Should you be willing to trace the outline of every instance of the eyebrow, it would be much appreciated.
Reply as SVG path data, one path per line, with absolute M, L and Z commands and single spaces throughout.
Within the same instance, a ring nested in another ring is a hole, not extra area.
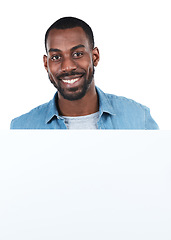
M 85 46 L 81 44 L 80 44 L 76 46 L 75 45 L 72 49 L 71 47 L 71 51 L 75 50 L 79 48 L 83 48 L 84 47 L 85 49 Z M 53 48 L 49 49 L 48 53 L 49 52 L 61 52 L 61 50 L 60 49 Z
M 80 44 L 76 46 L 75 46 L 71 49 L 72 51 L 77 49 L 80 48 L 85 48 L 85 46 L 81 44 Z
M 61 52 L 61 50 L 59 49 L 51 48 L 51 50 L 50 48 L 48 52 Z

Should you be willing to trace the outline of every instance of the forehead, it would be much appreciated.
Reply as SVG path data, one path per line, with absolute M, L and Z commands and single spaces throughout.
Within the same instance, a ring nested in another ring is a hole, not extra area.
M 76 28 L 66 29 L 52 29 L 49 33 L 47 40 L 47 51 L 51 48 L 56 48 L 64 51 L 65 50 L 71 49 L 71 48 L 80 44 L 84 45 L 85 47 L 89 47 L 89 41 L 84 31 L 81 27 L 74 27 Z

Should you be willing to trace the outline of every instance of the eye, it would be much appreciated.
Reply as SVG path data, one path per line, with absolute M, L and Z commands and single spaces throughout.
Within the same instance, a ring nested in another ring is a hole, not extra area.
M 53 61 L 58 61 L 62 58 L 61 57 L 60 55 L 54 55 L 49 58 Z
M 79 58 L 83 56 L 84 55 L 83 52 L 74 52 L 73 55 L 74 58 Z

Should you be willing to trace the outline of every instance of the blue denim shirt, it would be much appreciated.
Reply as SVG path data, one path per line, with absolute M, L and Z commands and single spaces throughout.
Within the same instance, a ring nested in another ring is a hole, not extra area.
M 100 129 L 158 129 L 158 126 L 155 121 L 151 117 L 149 108 L 146 107 L 132 100 L 128 99 L 124 97 L 119 97 L 115 95 L 111 94 L 106 94 L 101 90 L 97 86 L 96 88 L 99 99 L 99 112 L 100 112 L 98 121 L 97 125 L 99 130 Z M 12 129 L 67 129 L 63 118 L 59 116 L 58 110 L 56 106 L 55 100 L 57 96 L 57 91 L 53 99 L 47 103 L 46 103 L 35 108 L 29 112 L 19 117 L 12 120 L 10 127 Z

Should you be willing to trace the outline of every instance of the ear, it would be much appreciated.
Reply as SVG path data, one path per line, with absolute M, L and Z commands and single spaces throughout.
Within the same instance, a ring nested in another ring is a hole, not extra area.
M 100 59 L 99 49 L 96 47 L 92 50 L 93 62 L 94 66 L 96 67 L 97 66 Z
M 43 57 L 44 66 L 46 70 L 47 71 L 48 71 L 47 62 L 47 56 L 45 54 Z

